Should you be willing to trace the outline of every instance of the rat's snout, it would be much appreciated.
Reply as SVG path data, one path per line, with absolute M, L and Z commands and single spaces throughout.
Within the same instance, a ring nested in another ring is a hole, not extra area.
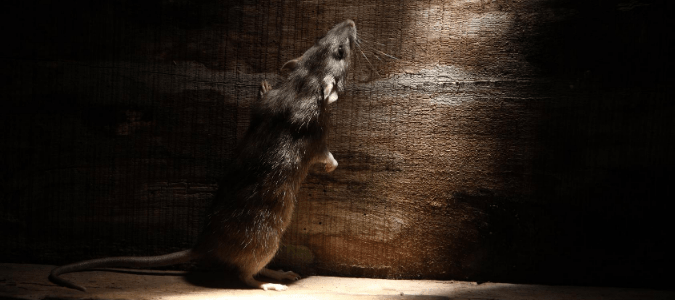
M 353 46 L 358 40 L 356 32 L 356 26 L 354 21 L 350 19 L 346 19 L 342 24 L 342 28 L 344 28 L 347 30 L 347 34 L 349 35 L 350 44 L 350 48 L 353 48 Z

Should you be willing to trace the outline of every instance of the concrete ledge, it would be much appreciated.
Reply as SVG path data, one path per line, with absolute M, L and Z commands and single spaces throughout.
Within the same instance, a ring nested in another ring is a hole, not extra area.
M 662 291 L 639 289 L 531 285 L 495 283 L 478 284 L 470 282 L 420 280 L 393 280 L 313 276 L 289 284 L 289 290 L 282 292 L 249 289 L 230 274 L 214 272 L 145 271 L 129 270 L 95 271 L 67 274 L 62 276 L 84 285 L 89 289 L 86 293 L 54 285 L 46 278 L 53 266 L 22 264 L 0 264 L 0 299 L 229 299 L 233 298 L 250 299 L 388 299 L 502 299 L 506 300 L 525 299 L 634 299 L 658 300 L 675 299 L 675 291 Z

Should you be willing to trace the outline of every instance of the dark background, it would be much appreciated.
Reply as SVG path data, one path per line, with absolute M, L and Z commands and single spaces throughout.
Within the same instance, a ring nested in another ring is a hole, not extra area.
M 299 195 L 294 223 L 274 264 L 293 268 L 304 276 L 313 274 L 395 278 L 424 278 L 575 285 L 672 288 L 675 247 L 670 242 L 675 160 L 675 104 L 672 100 L 673 6 L 669 1 L 325 1 L 321 2 L 179 0 L 167 1 L 3 1 L 0 85 L 0 175 L 2 262 L 56 264 L 103 256 L 160 254 L 190 247 L 199 233 L 206 212 L 237 141 L 248 125 L 248 108 L 262 79 L 276 83 L 279 66 L 300 54 L 333 25 L 347 18 L 355 19 L 368 61 L 357 53 L 347 91 L 334 106 L 330 146 L 340 166 L 332 175 L 313 170 Z

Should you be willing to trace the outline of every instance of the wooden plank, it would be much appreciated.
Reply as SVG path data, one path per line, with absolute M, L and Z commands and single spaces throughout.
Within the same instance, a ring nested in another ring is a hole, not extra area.
M 138 300 L 153 299 L 255 298 L 294 299 L 301 298 L 324 299 L 423 299 L 433 298 L 518 300 L 536 298 L 563 299 L 642 299 L 649 300 L 672 299 L 675 293 L 671 291 L 661 291 L 634 289 L 529 285 L 521 285 L 498 283 L 488 283 L 478 284 L 474 282 L 419 280 L 393 280 L 314 276 L 290 284 L 288 290 L 281 292 L 252 289 L 242 285 L 234 276 L 220 272 L 188 272 L 148 270 L 144 271 L 118 269 L 107 271 L 95 271 L 66 275 L 88 286 L 87 293 L 52 285 L 45 276 L 52 266 L 23 264 L 0 264 L 0 297 L 7 299 L 130 299 Z

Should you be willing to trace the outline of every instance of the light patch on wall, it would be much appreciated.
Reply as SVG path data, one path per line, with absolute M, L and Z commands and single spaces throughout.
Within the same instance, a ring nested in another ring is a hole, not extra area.
M 455 4 L 453 8 L 444 9 L 442 6 L 433 6 L 414 11 L 414 21 L 412 31 L 415 32 L 417 37 L 424 37 L 425 39 L 432 40 L 444 37 L 461 37 L 478 38 L 486 36 L 493 38 L 495 34 L 502 34 L 511 26 L 513 18 L 512 14 L 507 12 L 491 11 L 480 13 L 473 12 L 469 13 L 460 11 L 468 8 Z
M 488 12 L 481 14 L 469 14 L 465 24 L 466 24 L 463 34 L 464 35 L 470 38 L 477 38 L 489 36 L 490 39 L 495 38 L 495 34 L 501 35 L 510 27 L 512 20 L 512 15 L 504 12 Z
M 430 99 L 430 103 L 434 104 L 443 105 L 450 105 L 448 106 L 456 105 L 460 105 L 465 104 L 470 101 L 473 100 L 472 97 L 459 97 L 446 94 L 444 94 L 437 97 L 432 98 Z
M 431 7 L 420 10 L 414 11 L 415 15 L 414 20 L 415 31 L 424 31 L 429 35 L 425 35 L 422 37 L 433 39 L 441 37 L 441 32 L 443 28 L 443 21 L 442 23 L 443 11 L 437 6 L 433 6 Z
M 364 217 L 363 212 L 369 209 L 349 207 L 347 203 L 323 201 L 323 209 L 317 209 L 317 211 L 330 211 L 331 215 L 325 215 L 317 214 L 310 219 L 305 220 L 301 219 L 297 220 L 298 225 L 306 230 L 302 233 L 307 235 L 321 234 L 333 236 L 356 236 L 365 241 L 389 242 L 397 237 L 409 221 L 403 213 L 392 209 L 388 214 L 370 214 Z M 330 224 L 358 224 L 358 226 L 330 226 Z M 362 202 L 357 204 L 367 205 Z
M 387 94 L 387 91 L 395 90 L 399 98 L 405 98 L 409 96 L 406 92 L 406 90 L 422 91 L 430 93 L 447 92 L 451 92 L 455 93 L 476 83 L 485 83 L 509 80 L 504 78 L 482 75 L 455 65 L 434 65 L 420 70 L 413 74 L 403 74 L 395 75 L 390 78 L 366 84 L 358 83 L 353 84 L 346 89 L 351 93 L 363 91 L 375 91 L 375 93 Z

